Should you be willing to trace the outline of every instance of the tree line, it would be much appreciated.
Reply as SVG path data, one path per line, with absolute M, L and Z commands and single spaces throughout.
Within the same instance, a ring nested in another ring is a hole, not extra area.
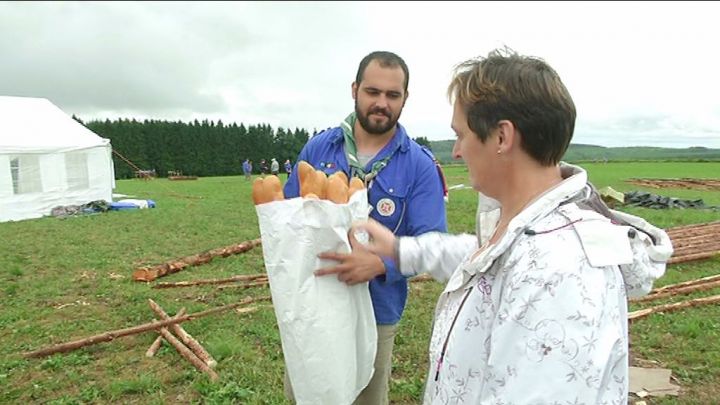
M 113 157 L 116 179 L 131 178 L 135 176 L 135 169 L 120 156 L 124 157 L 140 170 L 154 170 L 158 176 L 165 177 L 170 170 L 201 177 L 237 175 L 242 173 L 242 162 L 249 158 L 253 163 L 253 171 L 259 174 L 261 158 L 269 163 L 272 157 L 282 164 L 287 158 L 293 162 L 309 138 L 309 133 L 304 129 L 297 128 L 293 130 L 282 128 L 273 129 L 270 125 L 264 124 L 246 126 L 234 123 L 227 125 L 220 121 L 215 122 L 206 120 L 189 122 L 154 120 L 138 121 L 134 119 L 96 120 L 85 123 L 73 115 L 76 120 L 101 137 L 109 139 L 114 150 Z

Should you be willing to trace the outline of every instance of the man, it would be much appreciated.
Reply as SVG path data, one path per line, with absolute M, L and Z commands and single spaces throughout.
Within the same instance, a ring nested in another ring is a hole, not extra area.
M 286 174 L 287 178 L 289 178 L 289 177 L 292 172 L 292 165 L 289 159 L 286 159 L 285 163 L 284 161 L 284 167 Z
M 252 166 L 249 159 L 245 159 L 242 166 L 243 166 L 243 170 L 246 180 L 250 180 L 252 171 Z
M 275 158 L 272 158 L 271 161 L 271 167 L 270 165 L 271 174 L 277 176 L 279 173 L 279 164 Z
M 328 174 L 343 170 L 349 177 L 356 176 L 365 181 L 371 210 L 370 217 L 380 222 L 400 236 L 413 236 L 432 231 L 445 231 L 446 218 L 441 179 L 431 153 L 412 140 L 398 121 L 408 96 L 409 71 L 403 59 L 393 53 L 380 51 L 369 54 L 361 61 L 351 89 L 356 109 L 337 127 L 323 131 L 309 140 L 295 162 L 303 160 Z M 378 347 L 373 378 L 354 403 L 375 405 L 388 403 L 388 387 L 395 333 L 406 303 L 408 280 L 398 272 L 397 265 L 392 259 L 373 255 L 355 243 L 350 254 L 324 253 L 320 257 L 337 261 L 338 265 L 325 270 L 338 272 L 338 279 L 349 284 L 368 282 L 378 330 Z M 299 196 L 297 169 L 293 170 L 284 188 L 286 198 Z M 292 392 L 286 378 L 286 393 L 292 398 Z

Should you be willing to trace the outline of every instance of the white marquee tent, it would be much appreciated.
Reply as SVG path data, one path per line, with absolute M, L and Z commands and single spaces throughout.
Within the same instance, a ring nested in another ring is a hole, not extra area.
M 115 186 L 111 144 L 109 140 L 100 137 L 73 119 L 48 100 L 43 98 L 16 97 L 0 96 L 0 222 L 37 218 L 49 214 L 55 206 L 79 205 L 98 200 L 112 201 L 112 191 Z

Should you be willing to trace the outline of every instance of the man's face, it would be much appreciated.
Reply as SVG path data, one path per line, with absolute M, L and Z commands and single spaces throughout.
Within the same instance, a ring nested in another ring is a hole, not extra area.
M 404 88 L 405 75 L 401 67 L 381 67 L 376 59 L 369 63 L 364 72 L 360 83 L 353 83 L 352 90 L 357 118 L 362 128 L 370 134 L 381 135 L 393 130 L 399 119 L 407 97 Z

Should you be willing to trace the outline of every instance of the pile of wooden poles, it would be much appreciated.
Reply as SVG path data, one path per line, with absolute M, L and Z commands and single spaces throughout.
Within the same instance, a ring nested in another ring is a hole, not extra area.
M 182 328 L 179 323 L 232 309 L 242 307 L 249 309 L 248 305 L 255 302 L 271 300 L 269 296 L 264 297 L 246 298 L 239 302 L 186 315 L 184 307 L 174 317 L 170 317 L 160 306 L 150 298 L 149 303 L 150 307 L 161 320 L 157 320 L 133 327 L 105 332 L 100 334 L 64 343 L 54 345 L 33 351 L 24 353 L 24 357 L 31 358 L 43 357 L 56 353 L 67 352 L 83 347 L 103 342 L 111 341 L 117 338 L 154 330 L 160 334 L 147 351 L 145 356 L 153 356 L 160 346 L 163 339 L 177 349 L 179 353 L 189 361 L 199 370 L 208 374 L 212 380 L 216 380 L 219 375 L 212 369 L 217 363 L 203 346 Z
M 720 240 L 717 238 L 720 233 L 720 221 L 710 222 L 710 223 L 673 227 L 666 230 L 672 242 L 674 250 L 673 254 L 668 263 L 669 264 L 684 263 L 684 262 L 707 259 L 720 254 Z

